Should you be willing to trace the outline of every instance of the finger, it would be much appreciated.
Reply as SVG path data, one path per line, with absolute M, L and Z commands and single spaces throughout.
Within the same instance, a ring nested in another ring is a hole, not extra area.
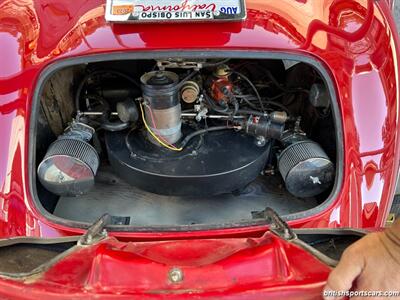
M 344 252 L 340 261 L 336 268 L 332 271 L 328 278 L 327 284 L 324 289 L 326 291 L 346 291 L 350 290 L 355 280 L 361 273 L 363 269 L 364 265 L 363 260 L 359 253 L 352 248 L 350 248 Z M 326 299 L 336 299 L 327 297 Z

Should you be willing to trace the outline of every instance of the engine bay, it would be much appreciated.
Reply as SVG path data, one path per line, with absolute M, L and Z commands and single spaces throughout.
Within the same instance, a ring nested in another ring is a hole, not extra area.
M 331 97 L 324 80 L 316 69 L 305 63 L 280 60 L 220 59 L 192 59 L 170 58 L 151 60 L 90 63 L 59 71 L 48 80 L 43 89 L 38 127 L 36 156 L 38 193 L 42 205 L 49 211 L 61 217 L 88 222 L 106 212 L 115 215 L 121 225 L 137 224 L 138 217 L 128 213 L 142 199 L 149 218 L 148 224 L 186 224 L 201 224 L 210 220 L 189 217 L 197 207 L 206 215 L 215 207 L 228 209 L 231 204 L 239 213 L 232 213 L 232 220 L 252 218 L 252 213 L 269 205 L 268 201 L 278 201 L 281 206 L 293 206 L 288 213 L 305 210 L 322 203 L 331 192 L 336 177 L 336 139 Z M 86 221 L 90 206 L 100 208 Z M 173 217 L 161 222 L 163 212 Z M 253 207 L 248 197 L 256 199 Z M 216 223 L 220 219 L 217 215 L 211 222 Z M 105 194 L 114 199 L 103 199 Z

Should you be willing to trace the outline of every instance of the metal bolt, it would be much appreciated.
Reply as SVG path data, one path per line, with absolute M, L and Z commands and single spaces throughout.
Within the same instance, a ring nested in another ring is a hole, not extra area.
M 291 236 L 289 230 L 286 228 L 285 227 L 283 236 L 285 239 L 289 239 Z
M 262 136 L 258 136 L 256 139 L 256 145 L 260 147 L 261 147 L 265 146 L 266 142 L 266 139 Z
M 60 171 L 59 170 L 58 178 L 58 182 L 61 183 L 63 182 L 65 178 L 64 177 L 63 173 Z
M 178 283 L 182 281 L 183 279 L 183 271 L 178 268 L 174 268 L 170 270 L 168 275 L 169 279 L 172 283 Z

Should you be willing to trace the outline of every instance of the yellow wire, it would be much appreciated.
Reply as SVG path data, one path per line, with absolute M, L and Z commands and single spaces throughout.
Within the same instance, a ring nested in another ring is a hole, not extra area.
M 153 132 L 148 125 L 145 119 L 145 117 L 142 105 L 140 102 L 140 108 L 142 116 L 142 119 L 146 129 L 157 142 L 166 148 L 175 151 L 181 151 L 184 149 L 181 147 L 179 148 L 173 147 L 165 143 L 157 137 L 157 135 L 153 133 Z

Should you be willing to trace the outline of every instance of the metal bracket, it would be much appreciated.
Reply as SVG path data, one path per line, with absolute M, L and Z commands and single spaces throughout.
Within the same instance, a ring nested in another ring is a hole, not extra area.
M 252 212 L 252 218 L 263 218 L 269 221 L 270 225 L 269 230 L 278 236 L 302 248 L 310 253 L 321 261 L 329 266 L 334 267 L 337 265 L 338 261 L 331 258 L 321 252 L 315 248 L 309 245 L 305 242 L 297 238 L 297 236 L 284 220 L 271 208 L 267 207 L 262 211 L 258 211 Z
M 202 68 L 205 61 L 189 61 L 169 59 L 170 60 L 158 60 L 157 62 L 157 66 L 160 70 L 164 70 L 170 68 L 190 69 L 199 70 Z
M 110 215 L 106 213 L 106 214 L 103 215 L 89 227 L 85 234 L 82 235 L 77 244 L 80 245 L 91 245 L 98 241 L 103 239 L 107 237 L 107 231 L 103 228 L 106 226 L 110 223 L 111 219 Z
M 251 212 L 253 219 L 263 218 L 264 219 L 268 220 L 270 224 L 270 231 L 286 240 L 292 240 L 297 239 L 297 236 L 284 220 L 271 208 L 270 207 L 266 207 L 263 211 L 255 211 Z

